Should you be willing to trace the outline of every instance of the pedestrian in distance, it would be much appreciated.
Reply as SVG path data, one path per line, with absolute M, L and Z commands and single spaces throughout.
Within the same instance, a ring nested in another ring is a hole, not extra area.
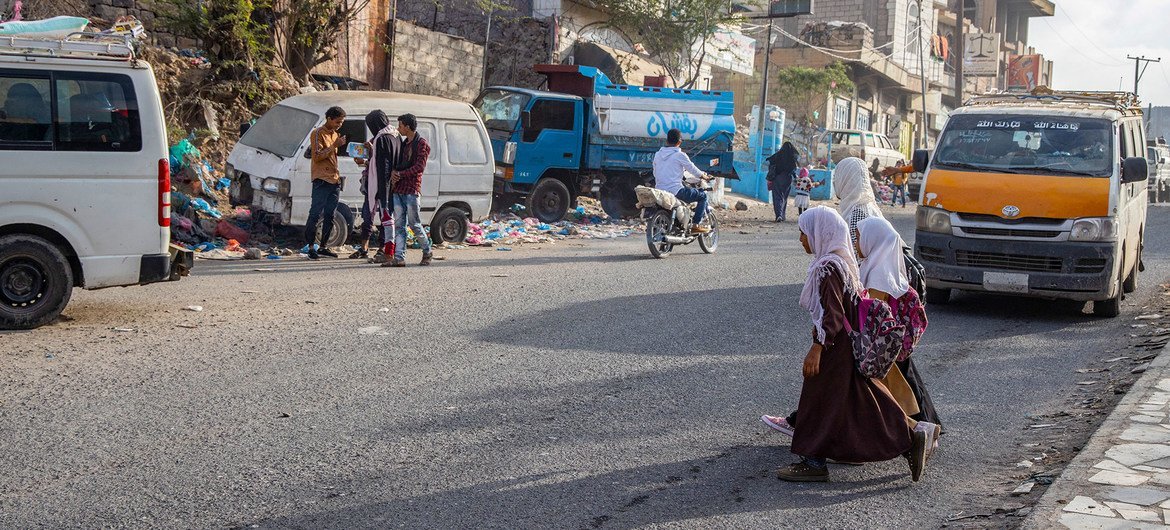
M 824 184 L 823 182 L 814 182 L 810 177 L 809 168 L 800 168 L 797 178 L 793 183 L 794 205 L 798 210 L 798 215 L 804 213 L 810 206 L 811 190 Z
M 352 259 L 367 259 L 376 219 L 380 220 L 381 246 L 372 263 L 383 263 L 395 254 L 395 229 L 390 191 L 390 179 L 399 155 L 400 140 L 397 127 L 391 124 L 386 114 L 379 109 L 369 113 L 365 119 L 367 127 L 375 135 L 366 145 L 370 155 L 369 160 L 354 159 L 361 165 L 366 165 L 360 187 L 365 199 L 362 208 L 361 240 L 362 246 L 349 257 Z
M 325 246 L 334 229 L 334 215 L 338 205 L 341 188 L 341 177 L 338 166 L 338 149 L 346 145 L 348 138 L 340 134 L 339 130 L 346 117 L 345 111 L 339 107 L 331 107 L 326 111 L 324 124 L 311 133 L 310 149 L 312 190 L 310 207 L 304 237 L 308 244 L 308 258 L 316 261 L 321 255 L 336 258 L 337 254 Z
M 799 166 L 799 153 L 792 143 L 786 141 L 779 150 L 768 158 L 769 166 L 767 178 L 771 186 L 772 198 L 776 222 L 786 222 L 786 211 L 788 199 L 794 178 L 796 177 Z
M 913 165 L 906 165 L 905 160 L 899 160 L 896 166 L 884 168 L 881 174 L 883 178 L 887 178 L 891 180 L 891 184 L 894 193 L 890 203 L 891 206 L 895 206 L 900 196 L 902 204 L 902 208 L 906 208 L 907 196 L 908 174 L 913 172 Z
M 799 304 L 810 313 L 812 324 L 812 343 L 803 363 L 803 381 L 797 415 L 798 428 L 793 435 L 791 451 L 802 460 L 778 470 L 778 478 L 788 481 L 821 482 L 829 480 L 828 459 L 856 463 L 886 461 L 902 455 L 908 458 L 912 481 L 920 480 L 925 464 L 928 440 L 926 433 L 912 430 L 894 397 L 879 383 L 861 374 L 856 367 L 846 321 L 858 321 L 858 307 L 856 302 L 863 289 L 849 240 L 847 225 L 838 213 L 820 205 L 799 216 L 800 240 L 806 252 L 813 256 Z
M 432 246 L 431 241 L 421 222 L 419 201 L 423 179 L 430 150 L 427 140 L 417 133 L 417 118 L 412 114 L 407 113 L 398 117 L 398 131 L 401 136 L 400 153 L 394 170 L 391 174 L 391 188 L 393 195 L 394 223 L 396 230 L 394 258 L 383 264 L 384 267 L 405 267 L 407 228 L 411 229 L 422 250 L 423 254 L 420 265 L 427 266 L 432 263 Z

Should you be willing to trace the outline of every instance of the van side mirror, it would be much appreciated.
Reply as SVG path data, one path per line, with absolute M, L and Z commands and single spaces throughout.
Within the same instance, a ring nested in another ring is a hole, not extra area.
M 1122 172 L 1121 179 L 1123 183 L 1143 182 L 1148 179 L 1149 171 L 1149 165 L 1147 160 L 1143 157 L 1131 157 L 1124 159 L 1122 166 Z
M 913 152 L 912 162 L 915 172 L 924 173 L 929 165 L 931 153 L 927 150 L 917 150 Z
M 527 111 L 522 111 L 521 116 L 521 124 L 524 129 L 530 129 L 532 124 L 531 116 L 531 112 L 526 110 Z
M 1163 158 L 1160 158 L 1158 163 L 1159 165 L 1163 165 L 1167 163 L 1167 159 L 1165 157 L 1161 157 Z

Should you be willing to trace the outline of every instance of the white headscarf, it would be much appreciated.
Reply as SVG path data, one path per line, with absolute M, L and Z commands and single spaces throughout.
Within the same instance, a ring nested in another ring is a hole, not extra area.
M 861 159 L 854 157 L 849 157 L 838 163 L 832 175 L 832 179 L 834 191 L 839 200 L 838 211 L 845 220 L 851 231 L 851 238 L 856 240 L 856 226 L 859 221 L 871 217 L 882 217 L 870 183 L 869 170 Z
M 848 226 L 837 212 L 824 206 L 817 206 L 806 211 L 799 216 L 798 223 L 799 229 L 807 238 L 814 257 L 809 269 L 807 278 L 801 294 L 801 306 L 809 311 L 819 342 L 824 343 L 825 333 L 823 326 L 824 310 L 820 295 L 820 286 L 823 279 L 833 270 L 829 265 L 833 264 L 842 275 L 843 284 L 847 292 L 858 293 L 862 288 L 859 279 L 859 270 L 851 248 Z
M 865 257 L 860 267 L 860 279 L 865 288 L 879 290 L 888 294 L 894 298 L 901 298 L 910 288 L 903 252 L 904 241 L 888 221 L 880 217 L 870 217 L 859 222 L 858 226 L 860 251 Z

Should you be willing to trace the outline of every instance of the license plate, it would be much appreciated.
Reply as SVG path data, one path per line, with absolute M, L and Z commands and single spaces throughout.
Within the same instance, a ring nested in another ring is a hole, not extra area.
M 1029 278 L 1028 274 L 1010 273 L 984 272 L 983 277 L 983 285 L 985 289 L 989 291 L 1013 293 L 1028 293 L 1029 282 Z

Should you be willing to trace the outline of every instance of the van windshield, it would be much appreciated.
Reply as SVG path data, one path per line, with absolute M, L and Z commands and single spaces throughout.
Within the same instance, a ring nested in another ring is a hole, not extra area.
M 523 109 L 531 98 L 527 94 L 497 89 L 491 89 L 484 92 L 476 101 L 474 106 L 480 114 L 486 128 L 511 132 L 515 130 Z
M 1109 120 L 1066 116 L 1038 115 L 960 115 L 951 117 L 936 149 L 935 166 L 991 172 L 1045 174 L 1077 176 L 1110 177 L 1114 164 L 1112 137 L 1113 126 Z
M 286 158 L 294 156 L 318 120 L 318 116 L 310 112 L 281 105 L 277 105 L 262 116 L 247 132 L 240 140 L 242 144 Z

